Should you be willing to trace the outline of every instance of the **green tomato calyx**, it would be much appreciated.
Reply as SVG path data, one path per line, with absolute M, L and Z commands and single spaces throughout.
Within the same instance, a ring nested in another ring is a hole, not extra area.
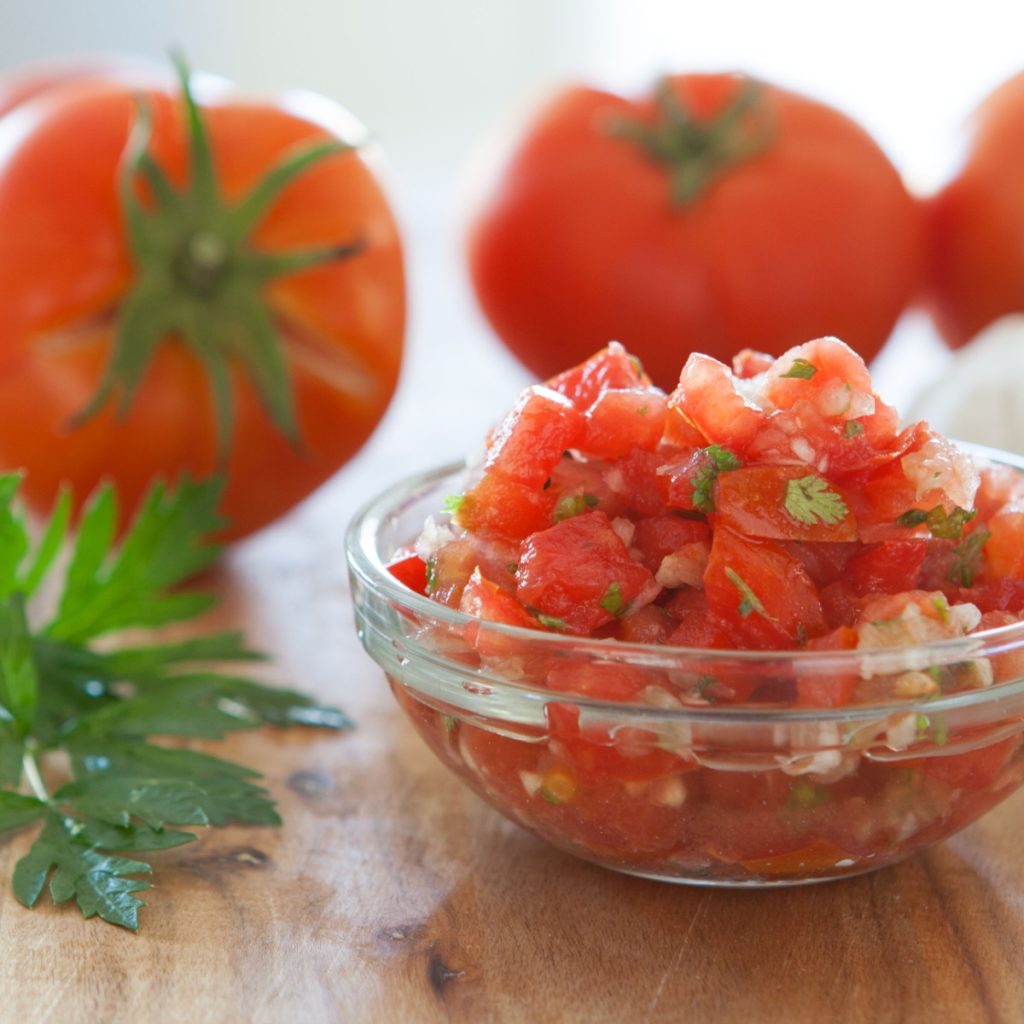
M 174 338 L 194 352 L 207 370 L 216 418 L 219 456 L 222 463 L 229 453 L 233 424 L 231 365 L 236 363 L 249 379 L 273 424 L 297 447 L 301 443 L 281 332 L 263 292 L 267 283 L 275 278 L 356 256 L 366 247 L 360 238 L 342 244 L 272 253 L 254 248 L 249 238 L 285 187 L 323 159 L 353 150 L 356 146 L 336 139 L 316 139 L 287 152 L 237 202 L 229 203 L 221 194 L 206 124 L 192 92 L 190 71 L 182 59 L 175 56 L 188 135 L 189 165 L 187 181 L 179 188 L 173 184 L 149 151 L 153 116 L 146 97 L 137 98 L 137 113 L 122 160 L 118 180 L 119 197 L 137 277 L 118 308 L 112 354 L 93 399 L 74 419 L 78 424 L 92 417 L 116 395 L 117 415 L 127 414 L 149 362 L 160 345 Z M 140 200 L 139 183 L 147 187 L 149 203 Z
M 690 206 L 704 194 L 711 184 L 731 167 L 761 153 L 774 137 L 774 126 L 764 86 L 753 79 L 740 77 L 734 94 L 717 115 L 708 119 L 698 119 L 683 105 L 670 77 L 660 79 L 655 91 L 656 114 L 653 121 L 628 118 L 618 119 L 611 127 L 612 134 L 638 145 L 649 157 L 669 167 L 670 191 L 673 206 Z

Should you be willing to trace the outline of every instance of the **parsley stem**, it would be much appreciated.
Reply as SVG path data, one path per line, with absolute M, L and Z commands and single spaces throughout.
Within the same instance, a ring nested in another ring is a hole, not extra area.
M 24 774 L 33 793 L 39 801 L 52 805 L 53 801 L 40 772 L 35 755 L 37 744 L 30 738 L 26 743 L 22 761 Z

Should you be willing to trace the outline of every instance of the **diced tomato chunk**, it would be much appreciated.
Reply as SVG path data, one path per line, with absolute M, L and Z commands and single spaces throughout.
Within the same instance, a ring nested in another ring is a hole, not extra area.
M 611 342 L 608 346 L 584 362 L 546 381 L 547 387 L 568 398 L 582 413 L 590 408 L 602 393 L 610 389 L 648 388 L 652 386 L 651 380 L 643 371 L 639 361 L 630 355 L 619 342 Z
M 720 473 L 714 488 L 715 523 L 747 536 L 777 539 L 834 542 L 853 541 L 857 534 L 856 520 L 850 511 L 844 494 L 838 487 L 804 467 L 784 466 L 753 466 Z
M 772 540 L 754 541 L 746 539 L 725 528 L 719 528 L 714 532 L 710 559 L 705 577 L 705 589 L 711 611 L 727 625 L 738 646 L 749 646 L 775 649 L 798 646 L 801 642 L 825 632 L 827 627 L 817 590 L 800 563 Z
M 692 353 L 683 368 L 678 386 L 669 399 L 669 406 L 678 408 L 685 418 L 699 430 L 708 444 L 715 443 L 729 445 L 741 450 L 754 439 L 765 423 L 766 414 L 743 397 L 736 388 L 736 383 L 728 367 L 711 357 L 698 353 Z
M 664 509 L 661 492 L 662 487 L 658 474 L 662 459 L 657 453 L 634 448 L 628 455 L 610 465 L 605 478 L 625 511 L 634 516 L 650 516 L 660 514 Z
M 1007 466 L 985 466 L 980 471 L 979 488 L 975 496 L 975 504 L 979 521 L 986 522 L 1006 506 L 1013 505 L 1024 509 L 1024 476 L 1018 471 Z
M 985 557 L 989 570 L 998 577 L 1024 578 L 1024 511 L 1007 510 L 1001 512 L 990 519 L 987 526 L 990 535 L 985 545 Z
M 472 573 L 463 590 L 459 605 L 460 610 L 479 619 L 527 628 L 536 628 L 538 623 L 509 591 L 483 576 L 478 566 Z
M 518 540 L 550 525 L 555 502 L 554 492 L 514 480 L 497 471 L 485 472 L 476 485 L 463 495 L 455 517 L 458 524 L 473 533 L 492 534 Z
M 733 372 L 736 377 L 746 379 L 754 377 L 767 371 L 775 363 L 775 358 L 769 354 L 748 348 L 742 350 L 733 358 L 732 363 Z
M 516 405 L 503 422 L 490 444 L 485 465 L 486 469 L 499 472 L 506 477 L 526 485 L 542 485 L 566 449 L 577 446 L 585 431 L 583 416 L 570 401 L 560 394 L 542 386 L 535 386 L 525 390 Z
M 903 541 L 890 541 L 871 546 L 850 560 L 847 566 L 847 576 L 855 591 L 861 596 L 868 596 L 879 592 L 890 593 L 900 590 L 915 590 L 929 543 L 924 540 L 911 539 Z
M 665 557 L 694 542 L 708 541 L 711 530 L 705 521 L 687 519 L 673 514 L 639 518 L 636 522 L 631 547 L 640 554 L 642 562 L 652 573 L 656 573 Z
M 626 546 L 612 528 L 604 512 L 594 511 L 566 519 L 550 528 L 532 535 L 523 542 L 519 559 L 517 595 L 522 604 L 561 624 L 571 632 L 586 634 L 611 621 L 630 607 L 650 603 L 658 589 L 649 570 L 632 559 Z
M 853 698 L 860 678 L 856 672 L 824 672 L 820 667 L 801 672 L 798 665 L 797 684 L 797 703 L 802 706 L 821 707 L 835 707 L 848 705 Z M 806 649 L 820 651 L 834 651 L 851 650 L 857 647 L 858 634 L 856 630 L 847 626 L 841 626 L 826 634 L 808 641 Z
M 415 592 L 422 595 L 427 595 L 427 566 L 423 559 L 414 554 L 402 558 L 390 564 L 388 570 L 394 578 Z
M 674 619 L 662 608 L 656 605 L 647 605 L 637 610 L 626 614 L 615 623 L 614 637 L 622 642 L 631 643 L 662 644 L 666 643 L 675 623 Z
M 614 459 L 628 454 L 633 447 L 653 452 L 661 440 L 665 424 L 667 407 L 665 395 L 652 389 L 633 388 L 603 391 L 586 413 L 584 434 L 579 446 L 587 453 L 604 459 Z

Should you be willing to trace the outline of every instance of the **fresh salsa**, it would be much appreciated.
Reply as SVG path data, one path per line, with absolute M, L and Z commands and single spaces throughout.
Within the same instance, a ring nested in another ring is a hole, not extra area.
M 572 636 L 714 651 L 865 651 L 923 645 L 1013 623 L 1024 613 L 1024 478 L 1008 467 L 980 463 L 922 422 L 901 426 L 897 413 L 875 393 L 864 362 L 838 339 L 818 339 L 775 358 L 747 349 L 729 367 L 705 355 L 691 354 L 671 395 L 653 386 L 637 360 L 615 342 L 582 364 L 525 391 L 488 439 L 485 459 L 390 569 L 412 589 L 481 620 Z M 846 748 L 834 725 L 816 730 L 805 760 L 716 758 L 689 736 L 673 742 L 635 729 L 586 728 L 564 693 L 623 703 L 682 708 L 779 705 L 807 709 L 929 700 L 1024 675 L 1024 656 L 1011 648 L 995 657 L 939 666 L 913 665 L 880 676 L 869 671 L 766 677 L 755 672 L 667 673 L 653 686 L 650 671 L 617 661 L 550 659 L 525 681 L 552 691 L 545 734 L 530 741 L 431 710 L 399 694 L 433 747 L 498 806 L 549 839 L 630 870 L 659 858 L 733 880 L 839 873 L 897 857 L 970 821 L 1020 779 L 1020 730 L 963 736 L 943 754 L 944 727 L 919 714 L 881 723 L 886 750 L 905 752 L 928 740 L 928 756 L 872 760 Z M 512 636 L 469 626 L 463 639 L 489 669 L 525 672 Z
M 394 574 L 433 599 L 487 620 L 582 636 L 678 646 L 740 650 L 843 649 L 891 646 L 949 638 L 1011 621 L 1024 609 L 1024 481 L 1012 468 L 981 465 L 922 422 L 901 428 L 896 412 L 874 393 L 864 361 L 837 339 L 821 339 L 794 348 L 778 359 L 744 350 L 729 368 L 706 355 L 691 355 L 671 396 L 653 386 L 638 362 L 616 343 L 542 385 L 527 388 L 489 440 L 485 461 L 464 493 L 448 497 L 446 514 L 429 524 L 415 551 L 393 567 Z M 828 694 L 829 705 L 855 699 L 855 692 Z

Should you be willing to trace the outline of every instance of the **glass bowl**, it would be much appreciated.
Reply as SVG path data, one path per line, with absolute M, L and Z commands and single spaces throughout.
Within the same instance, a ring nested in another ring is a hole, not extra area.
M 391 576 L 386 566 L 442 505 L 444 495 L 461 492 L 463 467 L 454 464 L 404 480 L 368 504 L 348 527 L 347 548 L 357 629 L 363 645 L 388 676 L 395 697 L 432 751 L 475 792 L 512 820 L 563 850 L 615 870 L 671 882 L 740 887 L 788 885 L 833 879 L 886 866 L 955 833 L 1012 793 L 1024 779 L 1024 622 L 925 646 L 830 652 L 726 652 L 595 640 L 483 622 L 413 592 Z M 588 678 L 607 683 L 628 676 L 631 693 L 643 692 L 644 702 L 621 703 L 585 697 Z M 825 707 L 830 692 L 853 676 L 869 702 Z M 739 686 L 758 697 L 757 703 L 715 704 L 715 696 Z M 985 456 L 1022 468 L 1015 457 L 983 451 Z M 975 689 L 961 689 L 967 672 Z

